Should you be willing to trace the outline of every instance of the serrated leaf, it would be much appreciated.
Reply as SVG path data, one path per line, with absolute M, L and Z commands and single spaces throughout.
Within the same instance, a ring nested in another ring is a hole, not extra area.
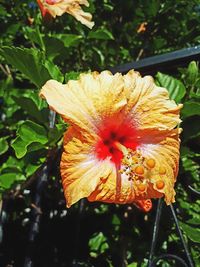
M 160 86 L 164 87 L 168 90 L 170 98 L 171 99 L 175 100 L 178 103 L 182 100 L 186 93 L 186 89 L 183 83 L 175 78 L 171 76 L 158 72 L 156 76 L 157 81 L 159 82 Z
M 184 118 L 189 117 L 195 115 L 200 115 L 200 103 L 192 101 L 187 101 L 189 102 L 185 102 L 183 107 L 182 112 L 181 112 Z
M 4 137 L 0 138 L 0 155 L 4 154 L 8 149 L 9 148 L 8 144 L 7 140 L 6 142 L 7 137 Z
M 88 37 L 90 39 L 94 39 L 109 40 L 114 40 L 114 38 L 111 32 L 106 29 L 99 29 L 95 31 L 90 31 Z
M 40 51 L 36 49 L 19 48 L 15 47 L 7 47 L 5 46 L 0 49 L 0 53 L 6 60 L 6 61 L 26 76 L 32 82 L 38 87 L 40 88 L 47 80 L 51 79 L 51 77 L 48 71 L 43 64 L 45 60 L 43 52 Z

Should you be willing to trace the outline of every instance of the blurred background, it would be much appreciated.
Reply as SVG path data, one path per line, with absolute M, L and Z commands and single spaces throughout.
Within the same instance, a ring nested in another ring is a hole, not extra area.
M 80 72 L 91 70 L 103 70 L 151 56 L 200 45 L 200 0 L 165 1 L 159 0 L 125 0 L 91 0 L 89 7 L 83 9 L 93 14 L 94 28 L 90 30 L 70 16 L 66 14 L 51 21 L 43 21 L 36 1 L 8 1 L 0 0 L 1 45 L 0 52 L 0 191 L 1 198 L 0 237 L 0 267 L 69 267 L 73 266 L 96 267 L 143 267 L 147 266 L 156 211 L 157 201 L 153 199 L 153 209 L 147 214 L 132 205 L 120 205 L 96 203 L 90 203 L 84 199 L 67 210 L 66 207 L 59 172 L 59 163 L 62 150 L 62 135 L 68 126 L 57 116 L 55 120 L 55 127 L 51 127 L 55 117 L 51 113 L 49 126 L 49 108 L 38 96 L 39 89 L 48 79 L 53 78 L 63 82 L 76 78 Z M 184 104 L 182 111 L 182 123 L 180 171 L 176 185 L 176 199 L 175 208 L 185 240 L 189 247 L 195 266 L 200 266 L 200 200 L 198 192 L 193 192 L 200 189 L 199 178 L 200 116 L 200 74 L 198 62 L 193 61 L 176 68 L 168 69 L 153 73 L 156 83 L 167 88 L 175 102 Z M 170 253 L 185 258 L 185 254 L 176 230 L 169 207 L 164 204 L 155 254 Z M 161 260 L 156 265 L 161 267 L 184 266 L 173 260 Z M 187 186 L 192 186 L 193 191 Z

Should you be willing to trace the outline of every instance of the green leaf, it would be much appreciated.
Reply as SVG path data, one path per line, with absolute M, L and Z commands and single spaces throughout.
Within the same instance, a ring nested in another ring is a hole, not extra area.
M 186 93 L 186 89 L 183 83 L 180 81 L 176 79 L 171 76 L 158 72 L 156 76 L 157 81 L 159 82 L 160 86 L 165 87 L 168 91 L 171 99 L 175 100 L 178 103 L 182 100 Z
M 0 176 L 0 186 L 6 189 L 9 189 L 15 181 L 18 181 L 25 180 L 25 176 L 23 174 L 15 173 L 6 173 L 1 175 Z
M 24 97 L 32 99 L 35 104 L 40 111 L 41 111 L 45 108 L 47 108 L 47 105 L 45 101 L 42 101 L 44 100 L 40 97 L 39 96 L 38 92 L 36 92 L 32 90 L 27 90 L 24 95 Z M 48 115 L 46 113 L 45 117 L 47 118 L 48 117 L 49 113 L 48 111 Z
M 200 225 L 200 214 L 198 218 L 193 218 L 188 220 L 187 223 L 187 224 Z
M 42 164 L 42 163 L 38 165 L 36 165 L 29 163 L 26 167 L 25 171 L 27 176 L 30 176 L 37 171 L 37 170 Z
M 199 116 L 191 116 L 193 117 L 189 117 L 184 120 L 182 124 L 182 128 L 184 129 L 183 134 L 182 132 L 183 141 L 188 141 L 190 139 L 198 137 L 200 134 L 200 129 Z M 192 124 L 192 128 L 191 126 Z
M 31 121 L 27 120 L 27 121 L 20 125 L 19 129 L 18 127 L 17 135 L 19 135 L 22 139 L 22 140 L 30 142 L 41 142 L 39 143 L 44 144 L 48 141 L 47 137 L 47 133 L 44 127 Z
M 48 142 L 47 133 L 44 127 L 35 123 L 31 121 L 27 121 L 25 122 L 19 126 L 17 133 L 17 138 L 13 141 L 12 146 L 15 151 L 16 157 L 18 158 L 22 158 L 27 152 L 38 150 L 44 147 L 43 145 L 47 143 Z
M 4 46 L 4 47 L 0 49 L 0 53 L 6 60 L 6 61 L 21 72 L 32 82 L 38 87 L 40 88 L 47 80 L 51 79 L 51 77 L 48 71 L 43 64 L 45 62 L 44 53 L 36 49 L 31 49 L 12 47 L 8 47 Z
M 76 72 L 72 71 L 65 74 L 65 80 L 66 84 L 69 80 L 77 80 L 80 74 L 80 72 Z
M 0 6 L 0 14 L 2 17 L 7 15 L 7 11 L 1 4 Z
M 186 234 L 188 238 L 194 242 L 200 243 L 200 229 L 195 226 L 193 227 L 187 224 L 180 222 L 180 224 L 183 230 Z
M 36 105 L 35 101 L 34 101 L 30 98 L 25 96 L 23 97 L 17 97 L 13 96 L 13 98 L 18 105 L 31 116 L 37 120 L 38 121 L 44 123 L 48 121 L 48 113 L 46 109 L 40 110 L 39 110 L 37 105 Z
M 189 102 L 185 102 L 182 110 L 182 114 L 184 118 L 189 117 L 195 115 L 200 115 L 200 103 L 192 101 L 187 101 Z
M 104 236 L 102 232 L 101 232 L 97 234 L 92 237 L 89 241 L 89 246 L 91 251 L 90 255 L 92 256 L 90 257 L 95 257 L 95 258 L 100 254 L 105 252 L 109 247 L 107 242 L 107 238 Z
M 198 67 L 195 61 L 191 61 L 189 65 L 186 73 L 187 81 L 189 83 L 193 84 L 195 83 L 198 76 Z
M 28 27 L 23 27 L 23 32 L 24 30 L 25 37 L 34 43 L 38 44 L 42 50 L 45 50 L 45 46 L 43 41 L 42 34 L 40 32 L 38 27 L 34 28 Z
M 66 130 L 66 125 L 64 124 L 56 124 L 54 128 L 49 130 L 48 137 L 49 141 L 49 145 L 54 145 L 61 138 Z
M 44 64 L 44 65 L 49 72 L 52 78 L 62 83 L 64 79 L 64 77 L 57 65 L 56 65 L 51 61 L 46 61 Z
M 47 57 L 52 59 L 56 57 L 56 56 L 60 54 L 60 53 L 64 48 L 64 46 L 63 41 L 53 37 L 45 36 L 43 40 L 44 40 L 45 49 Z
M 1 165 L 0 172 L 2 173 L 6 173 L 10 172 L 15 173 L 13 172 L 21 173 L 24 166 L 23 162 L 20 160 L 14 157 L 10 156 L 9 157 L 6 162 L 5 162 Z
M 93 47 L 93 49 L 96 53 L 98 55 L 99 61 L 100 64 L 103 65 L 105 61 L 105 58 L 101 51 L 101 49 L 100 51 L 97 47 Z
M 137 267 L 137 263 L 135 262 L 132 263 L 127 266 L 128 267 Z
M 148 3 L 149 4 L 145 6 L 145 14 L 146 12 L 148 16 L 151 17 L 155 17 L 157 13 L 159 10 L 160 5 L 160 1 L 158 0 L 149 0 Z
M 80 43 L 80 42 L 83 38 L 84 37 L 80 35 L 70 34 L 55 34 L 57 35 L 52 35 L 56 38 L 62 41 L 65 47 L 69 47 L 74 46 Z
M 1 138 L 0 139 L 0 155 L 4 154 L 8 149 L 9 148 L 8 143 L 6 140 L 8 137 L 3 137 Z
M 94 39 L 109 40 L 114 40 L 114 38 L 111 32 L 106 29 L 99 29 L 95 31 L 90 31 L 88 37 L 90 39 Z

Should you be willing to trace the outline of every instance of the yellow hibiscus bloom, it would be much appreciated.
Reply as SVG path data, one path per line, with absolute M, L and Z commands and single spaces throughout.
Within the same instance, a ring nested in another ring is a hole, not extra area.
M 67 13 L 73 16 L 79 21 L 91 29 L 94 25 L 94 22 L 90 21 L 92 20 L 92 16 L 90 13 L 86 12 L 83 11 L 80 6 L 81 5 L 89 6 L 89 4 L 87 0 L 37 0 L 39 6 L 43 17 L 44 17 L 49 14 L 50 16 L 54 17 L 64 15 L 62 14 Z
M 139 73 L 132 70 L 125 75 L 118 73 L 113 75 L 108 71 L 81 74 L 78 81 L 70 81 L 64 85 L 54 80 L 49 80 L 41 89 L 40 96 L 46 99 L 50 107 L 62 116 L 64 120 L 71 125 L 64 135 L 64 150 L 61 161 L 60 166 L 64 192 L 67 202 L 67 208 L 82 198 L 87 197 L 89 201 L 99 201 L 113 203 L 134 203 L 147 211 L 151 205 L 149 199 L 164 197 L 167 204 L 174 202 L 174 184 L 177 176 L 179 157 L 179 135 L 180 129 L 176 126 L 180 123 L 179 112 L 182 106 L 169 99 L 168 91 L 164 88 L 156 86 L 151 76 L 141 77 Z

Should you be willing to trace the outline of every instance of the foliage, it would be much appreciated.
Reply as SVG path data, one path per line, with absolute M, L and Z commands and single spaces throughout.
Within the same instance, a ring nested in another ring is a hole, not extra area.
M 92 12 L 96 26 L 91 31 L 68 15 L 57 18 L 49 24 L 42 20 L 36 1 L 9 1 L 2 0 L 0 4 L 0 22 L 2 26 L 0 56 L 1 79 L 0 86 L 0 131 L 0 194 L 10 202 L 5 237 L 6 248 L 0 256 L 0 261 L 6 266 L 13 262 L 18 266 L 22 266 L 27 251 L 28 233 L 31 223 L 30 207 L 35 188 L 34 176 L 52 151 L 57 153 L 49 178 L 43 205 L 44 218 L 41 224 L 41 233 L 36 241 L 35 266 L 68 266 L 76 258 L 81 266 L 120 266 L 124 263 L 127 267 L 146 266 L 151 238 L 152 226 L 155 216 L 155 208 L 148 214 L 143 214 L 131 205 L 123 206 L 84 202 L 84 215 L 79 215 L 81 222 L 78 227 L 77 218 L 80 209 L 77 204 L 65 214 L 65 205 L 61 188 L 58 167 L 63 134 L 67 126 L 58 116 L 53 130 L 49 125 L 49 111 L 46 104 L 38 97 L 39 88 L 50 78 L 63 82 L 77 78 L 80 72 L 104 69 L 155 54 L 159 54 L 200 44 L 200 5 L 198 0 L 189 1 L 155 0 L 147 1 L 91 0 L 88 10 Z M 196 190 L 200 189 L 199 176 L 200 104 L 200 72 L 198 63 L 192 62 L 185 68 L 178 69 L 172 73 L 156 73 L 155 78 L 158 85 L 168 88 L 171 98 L 178 103 L 183 103 L 182 116 L 181 152 L 180 169 L 177 185 L 177 208 L 182 227 L 197 267 L 200 263 L 199 232 L 196 228 L 200 226 L 200 199 L 188 189 L 189 184 Z M 169 217 L 168 208 L 163 215 L 160 232 L 158 253 L 179 251 L 182 256 L 183 251 L 175 233 L 175 227 Z M 146 28 L 139 32 L 140 25 L 146 21 Z M 170 262 L 158 266 L 172 266 Z M 17 246 L 22 241 L 21 253 Z M 9 229 L 9 223 L 14 227 Z M 13 234 L 10 238 L 9 230 Z

